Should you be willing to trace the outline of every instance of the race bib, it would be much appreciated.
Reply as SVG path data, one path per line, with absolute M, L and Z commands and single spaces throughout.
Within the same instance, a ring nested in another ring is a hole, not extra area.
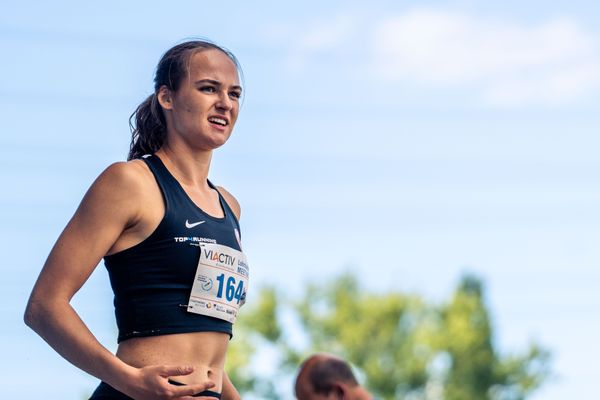
M 215 317 L 235 324 L 239 308 L 245 301 L 249 277 L 249 270 L 245 255 L 241 252 L 224 245 L 207 243 L 200 245 L 200 257 L 187 309 L 188 312 Z

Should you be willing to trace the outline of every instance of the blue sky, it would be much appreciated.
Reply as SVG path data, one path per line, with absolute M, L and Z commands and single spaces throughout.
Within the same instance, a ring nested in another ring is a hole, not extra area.
M 129 141 L 127 118 L 140 101 L 151 92 L 153 68 L 164 50 L 185 37 L 205 36 L 231 49 L 239 57 L 245 72 L 246 97 L 232 141 L 216 152 L 210 177 L 234 193 L 243 206 L 243 234 L 255 288 L 268 282 L 293 293 L 302 281 L 324 279 L 352 267 L 370 290 L 398 289 L 417 292 L 434 299 L 446 299 L 465 269 L 483 276 L 502 351 L 520 351 L 533 339 L 553 349 L 555 377 L 533 399 L 589 398 L 596 376 L 589 366 L 600 357 L 595 341 L 600 335 L 600 245 L 600 162 L 598 158 L 600 118 L 600 3 L 588 1 L 533 2 L 431 1 L 243 2 L 220 5 L 193 1 L 165 2 L 15 2 L 5 5 L 0 16 L 0 108 L 3 122 L 0 137 L 0 176 L 5 195 L 0 198 L 1 273 L 0 352 L 6 356 L 0 379 L 4 392 L 27 400 L 44 392 L 47 399 L 79 398 L 96 384 L 60 358 L 20 322 L 24 304 L 45 257 L 91 182 L 109 163 L 125 159 Z M 74 301 L 86 322 L 108 348 L 116 347 L 111 294 L 102 264 Z M 381 263 L 374 253 L 392 254 L 392 262 Z

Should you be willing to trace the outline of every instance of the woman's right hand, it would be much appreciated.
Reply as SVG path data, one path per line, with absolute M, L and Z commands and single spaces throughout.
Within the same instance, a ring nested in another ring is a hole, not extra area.
M 127 394 L 137 400 L 164 400 L 168 399 L 189 400 L 197 400 L 201 399 L 214 400 L 214 397 L 191 397 L 195 394 L 209 389 L 215 386 L 214 382 L 210 381 L 194 384 L 184 385 L 180 386 L 169 383 L 169 378 L 177 376 L 181 376 L 188 375 L 194 372 L 194 366 L 157 366 L 153 365 L 140 368 L 136 370 L 134 376 L 129 382 L 129 389 Z

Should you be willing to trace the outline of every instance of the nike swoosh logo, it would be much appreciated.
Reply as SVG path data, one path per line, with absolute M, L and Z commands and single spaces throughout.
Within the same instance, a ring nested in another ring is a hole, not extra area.
M 193 223 L 189 223 L 188 219 L 187 221 L 186 219 L 185 224 L 186 228 L 192 228 L 201 224 L 205 222 L 206 221 L 201 221 Z

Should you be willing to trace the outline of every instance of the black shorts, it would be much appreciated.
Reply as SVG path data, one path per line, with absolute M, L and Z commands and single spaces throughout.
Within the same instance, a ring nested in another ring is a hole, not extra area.
M 109 385 L 104 382 L 101 382 L 94 392 L 90 398 L 90 400 L 134 400 L 126 395 L 120 392 L 113 388 Z M 192 397 L 199 397 L 201 396 L 212 397 L 216 399 L 221 399 L 221 395 L 220 393 L 208 390 L 206 390 L 199 393 L 193 395 Z M 177 386 L 184 386 L 184 384 L 175 381 L 169 380 L 169 384 L 170 383 Z

